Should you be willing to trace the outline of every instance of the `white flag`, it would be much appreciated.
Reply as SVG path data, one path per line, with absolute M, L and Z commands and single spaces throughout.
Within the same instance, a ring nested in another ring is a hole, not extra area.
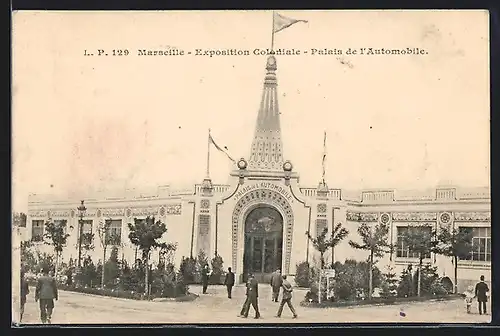
M 291 26 L 292 25 L 299 22 L 308 23 L 308 21 L 295 19 L 284 16 L 278 13 L 274 13 L 274 20 L 273 33 L 276 33 Z
M 237 162 L 227 153 L 227 151 L 223 149 L 218 145 L 216 143 L 210 134 L 209 135 L 209 142 L 212 143 L 215 147 L 217 149 L 221 152 L 224 153 L 233 163 Z

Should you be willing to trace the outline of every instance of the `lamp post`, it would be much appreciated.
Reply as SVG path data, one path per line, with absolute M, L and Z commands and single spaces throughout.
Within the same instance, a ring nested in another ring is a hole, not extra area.
M 83 225 L 83 220 L 85 213 L 87 209 L 84 204 L 84 203 L 83 199 L 80 206 L 76 209 L 79 211 L 79 222 L 78 251 L 78 260 L 77 265 L 79 269 L 81 266 L 81 249 L 82 245 Z

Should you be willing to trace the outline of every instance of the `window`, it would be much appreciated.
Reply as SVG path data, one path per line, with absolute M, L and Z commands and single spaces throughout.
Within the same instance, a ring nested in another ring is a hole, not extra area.
M 106 225 L 110 225 L 109 226 L 106 233 L 106 244 L 109 245 L 117 245 L 121 244 L 121 242 L 122 220 L 106 220 Z
M 82 244 L 87 245 L 91 245 L 92 243 L 93 224 L 93 220 L 83 220 L 82 226 Z
M 483 227 L 467 228 L 461 227 L 460 230 L 471 230 L 473 235 L 472 242 L 472 251 L 470 255 L 466 260 L 479 261 L 491 261 L 491 227 Z
M 328 227 L 328 220 L 326 219 L 316 219 L 316 235 L 318 236 L 322 233 L 325 228 L 327 229 Z
M 32 220 L 32 241 L 37 242 L 43 241 L 44 223 L 44 221 L 42 220 Z
M 66 234 L 67 232 L 67 220 L 53 220 L 53 222 L 55 226 L 55 227 L 59 227 L 62 226 L 63 228 L 63 233 Z
M 207 254 L 210 246 L 210 240 L 209 236 L 210 230 L 210 219 L 211 221 L 210 215 L 202 214 L 199 215 L 198 224 L 198 228 L 197 249 L 199 250 L 203 250 Z
M 397 227 L 397 247 L 396 256 L 399 258 L 418 258 L 419 256 L 417 252 L 410 251 L 408 246 L 404 238 L 408 231 L 408 227 Z M 430 227 L 421 227 L 420 230 L 428 231 L 428 236 L 430 239 L 432 230 Z M 430 258 L 430 251 L 424 255 L 424 259 Z

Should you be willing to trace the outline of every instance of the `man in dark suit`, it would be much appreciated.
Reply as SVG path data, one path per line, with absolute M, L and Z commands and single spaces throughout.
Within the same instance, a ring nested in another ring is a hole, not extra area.
M 278 300 L 280 289 L 282 285 L 283 279 L 281 273 L 282 272 L 278 269 L 272 274 L 270 283 L 272 288 L 272 301 L 277 302 L 278 302 Z
M 231 299 L 232 297 L 232 289 L 234 285 L 235 281 L 235 277 L 234 273 L 232 273 L 231 267 L 228 267 L 228 271 L 225 278 L 224 282 L 224 286 L 225 284 L 227 288 L 228 298 Z
M 247 318 L 249 313 L 250 306 L 251 304 L 255 311 L 255 319 L 260 319 L 260 314 L 258 306 L 258 283 L 253 274 L 249 274 L 249 279 L 247 283 L 247 287 L 246 294 L 247 298 L 243 307 L 240 314 L 241 317 Z
M 206 263 L 202 270 L 201 275 L 202 284 L 203 288 L 203 294 L 206 294 L 208 286 L 209 277 L 210 273 L 208 265 Z
M 21 273 L 21 277 L 20 282 L 21 280 L 20 295 L 20 304 L 21 302 L 20 311 L 20 322 L 22 322 L 26 300 L 27 300 L 27 296 L 30 292 L 29 290 L 29 286 L 25 276 L 25 273 L 22 269 Z
M 241 317 L 243 317 L 244 316 L 247 309 L 247 305 L 249 305 L 249 300 L 250 300 L 248 296 L 248 289 L 250 285 L 251 274 L 248 274 L 248 278 L 246 284 L 246 299 L 242 306 L 242 308 L 238 316 Z
M 485 314 L 487 314 L 487 310 L 486 305 L 488 299 L 487 296 L 488 291 L 489 293 L 489 288 L 487 284 L 484 281 L 484 275 L 480 275 L 480 282 L 476 284 L 475 289 L 475 297 L 477 297 L 479 309 L 479 313 L 480 315 Z
M 37 280 L 37 284 L 35 294 L 35 301 L 39 300 L 40 308 L 40 314 L 41 320 L 43 324 L 47 323 L 51 324 L 51 319 L 54 307 L 54 298 L 57 302 L 58 298 L 58 292 L 56 282 L 54 278 L 49 275 L 49 267 L 45 266 L 42 271 L 42 276 Z
M 282 275 L 283 282 L 282 280 L 283 293 L 282 298 L 276 317 L 281 317 L 281 316 L 285 303 L 287 304 L 293 315 L 293 318 L 297 318 L 297 314 L 291 302 L 293 289 L 291 285 L 286 279 L 286 275 Z

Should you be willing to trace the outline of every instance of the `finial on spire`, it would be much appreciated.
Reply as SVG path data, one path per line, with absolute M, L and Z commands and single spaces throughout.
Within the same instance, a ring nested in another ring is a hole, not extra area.
M 269 71 L 275 71 L 277 70 L 277 66 L 276 59 L 274 55 L 270 55 L 267 60 L 266 69 Z

